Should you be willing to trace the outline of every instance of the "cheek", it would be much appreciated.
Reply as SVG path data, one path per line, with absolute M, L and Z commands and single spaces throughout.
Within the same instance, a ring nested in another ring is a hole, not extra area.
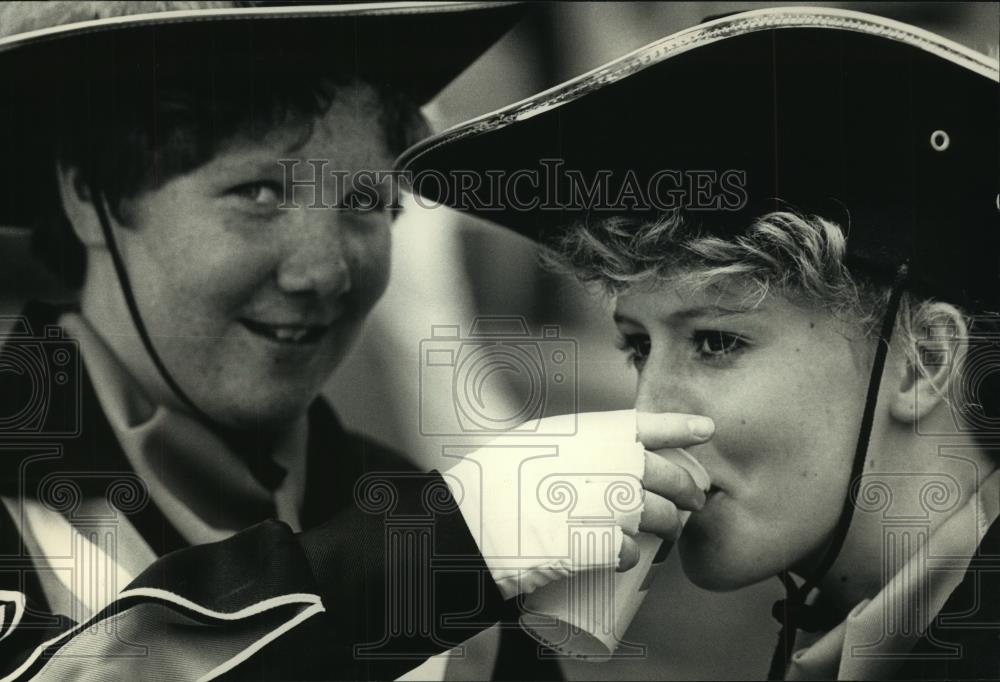
M 856 378 L 840 364 L 816 358 L 769 363 L 718 392 L 715 410 L 717 433 L 709 445 L 720 459 L 720 484 L 729 486 L 731 495 L 746 515 L 739 523 L 752 525 L 759 530 L 783 528 L 786 533 L 799 535 L 821 530 L 840 508 L 850 471 L 861 407 Z
M 175 202 L 169 202 L 173 210 L 154 215 L 148 210 L 146 220 L 138 227 L 129 229 L 129 258 L 134 290 L 146 289 L 146 296 L 162 313 L 175 316 L 176 323 L 191 317 L 202 317 L 205 312 L 216 314 L 241 307 L 274 268 L 279 256 L 272 240 L 253 239 L 255 232 L 247 230 L 244 224 L 233 224 L 207 210 L 195 201 L 190 201 L 191 210 L 179 211 Z
M 352 242 L 350 259 L 355 291 L 360 303 L 367 309 L 374 305 L 386 290 L 391 269 L 391 229 L 387 223 L 362 234 Z
M 204 310 L 209 310 L 224 317 L 227 312 L 242 310 L 247 303 L 273 274 L 280 260 L 280 252 L 274 242 L 236 238 L 232 233 L 222 232 L 203 235 L 196 248 L 186 248 L 177 254 L 177 262 L 173 264 L 175 273 L 171 278 L 176 284 L 178 294 L 187 299 L 186 305 L 193 304 Z

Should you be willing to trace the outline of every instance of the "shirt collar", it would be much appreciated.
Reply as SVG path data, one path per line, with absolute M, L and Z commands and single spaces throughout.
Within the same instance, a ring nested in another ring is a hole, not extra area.
M 976 492 L 928 537 L 929 524 L 922 524 L 919 519 L 900 519 L 885 525 L 883 541 L 886 551 L 912 551 L 912 555 L 874 598 L 864 600 L 853 608 L 844 621 L 792 656 L 786 679 L 884 679 L 891 676 L 961 581 L 976 550 L 990 526 L 1000 517 L 1000 469 L 996 469 L 984 479 Z
M 82 355 L 99 401 L 128 461 L 147 485 L 152 499 L 185 539 L 193 544 L 216 541 L 263 519 L 276 516 L 297 530 L 300 525 L 298 516 L 304 493 L 308 423 L 304 415 L 283 435 L 270 457 L 289 473 L 273 492 L 255 478 L 246 460 L 208 428 L 192 417 L 151 401 L 96 331 L 80 313 L 66 312 L 58 321 L 68 334 L 79 341 Z

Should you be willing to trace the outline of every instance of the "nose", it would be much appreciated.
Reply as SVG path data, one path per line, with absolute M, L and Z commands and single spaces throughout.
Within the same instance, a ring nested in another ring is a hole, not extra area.
M 635 403 L 636 410 L 643 412 L 657 412 L 670 411 L 662 408 L 663 400 L 663 394 L 662 387 L 658 386 L 644 374 L 639 377 Z
M 662 348 L 658 349 L 654 343 L 644 366 L 638 377 L 635 406 L 637 410 L 644 412 L 668 412 L 691 413 L 695 408 L 692 401 L 690 388 L 686 383 L 683 372 L 669 361 L 668 355 Z
M 292 210 L 293 216 L 287 216 L 285 240 L 287 246 L 286 255 L 280 264 L 277 273 L 277 282 L 280 289 L 289 294 L 314 294 L 320 297 L 340 296 L 348 292 L 352 285 L 349 236 L 337 216 L 337 211 L 326 208 L 311 208 L 303 206 Z

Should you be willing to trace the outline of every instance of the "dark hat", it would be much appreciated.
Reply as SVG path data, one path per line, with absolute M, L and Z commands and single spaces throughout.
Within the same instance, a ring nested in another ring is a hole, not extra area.
M 247 56 L 247 70 L 260 70 L 259 78 L 246 80 L 253 87 L 265 88 L 288 75 L 289 64 L 300 70 L 335 68 L 379 86 L 387 86 L 419 105 L 425 104 L 506 32 L 523 15 L 524 4 L 504 2 L 405 2 L 324 4 L 199 2 L 53 2 L 49 3 L 4 3 L 0 10 L 0 146 L 5 168 L 0 174 L 0 225 L 22 225 L 30 209 L 30 176 L 41 166 L 30 156 L 38 153 L 40 129 L 54 121 L 53 109 L 85 109 L 94 104 L 88 86 L 101 84 L 100 92 L 127 98 L 128 83 L 152 84 L 172 76 L 181 77 L 198 70 L 211 71 L 215 59 L 225 57 L 229 64 L 239 64 L 240 55 Z M 271 55 L 279 66 L 266 70 Z
M 924 30 L 877 16 L 837 9 L 784 7 L 746 12 L 705 23 L 663 39 L 548 91 L 430 138 L 407 151 L 396 164 L 414 174 L 415 191 L 426 198 L 465 209 L 539 241 L 583 211 L 681 208 L 707 232 L 725 236 L 741 232 L 755 215 L 790 208 L 837 221 L 848 230 L 848 263 L 889 278 L 903 262 L 910 264 L 910 288 L 960 303 L 995 307 L 1000 299 L 1000 164 L 998 62 Z M 484 181 L 471 197 L 471 172 Z M 499 177 L 517 180 L 504 186 Z

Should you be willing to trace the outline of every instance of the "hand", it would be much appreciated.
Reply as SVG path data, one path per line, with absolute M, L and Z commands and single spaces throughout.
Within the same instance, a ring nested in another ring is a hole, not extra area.
M 666 543 L 673 544 L 679 536 L 688 512 L 700 510 L 704 506 L 710 483 L 709 476 L 699 462 L 680 448 L 704 443 L 714 435 L 714 422 L 706 417 L 677 413 L 641 413 L 637 414 L 638 439 L 646 449 L 643 482 L 645 494 L 639 530 L 657 535 Z M 623 572 L 638 564 L 639 550 L 636 541 L 626 533 L 619 555 L 618 571 Z
M 462 458 L 443 475 L 504 598 L 528 593 L 549 582 L 589 569 L 614 568 L 625 570 L 637 561 L 635 541 L 625 536 L 642 530 L 652 532 L 673 543 L 688 511 L 704 505 L 704 490 L 709 486 L 707 473 L 685 453 L 674 448 L 701 443 L 711 437 L 712 427 L 696 433 L 689 426 L 700 418 L 683 414 L 638 414 L 635 410 L 554 416 L 536 422 L 517 435 L 504 435 Z

